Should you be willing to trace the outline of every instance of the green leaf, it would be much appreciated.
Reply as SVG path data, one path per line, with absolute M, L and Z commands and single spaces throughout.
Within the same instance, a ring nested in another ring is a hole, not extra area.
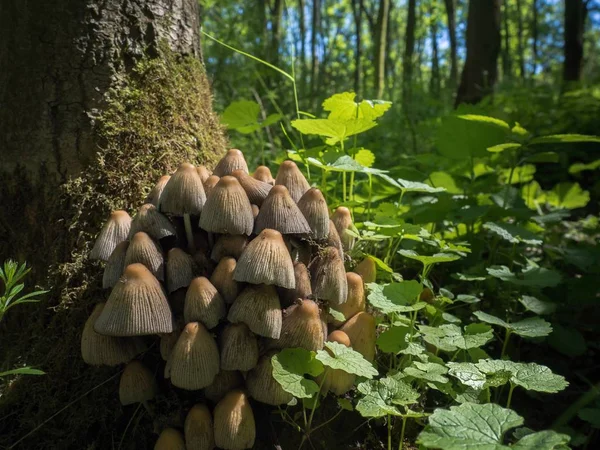
M 465 191 L 457 186 L 456 182 L 453 177 L 449 173 L 440 171 L 436 171 L 431 173 L 427 181 L 437 188 L 442 188 L 451 194 L 461 194 Z
M 465 334 L 463 334 L 459 326 L 452 324 L 445 324 L 438 327 L 433 327 L 422 325 L 419 326 L 419 330 L 423 335 L 423 339 L 427 342 L 444 351 L 451 352 L 460 349 L 466 350 L 483 346 L 493 338 L 492 328 L 487 326 L 474 328 L 471 325 L 465 329 Z
M 323 350 L 319 350 L 316 355 L 316 359 L 324 365 L 333 369 L 339 370 L 362 377 L 370 379 L 379 373 L 371 363 L 365 359 L 362 355 L 351 348 L 336 342 L 326 342 L 325 347 L 330 351 Z
M 526 435 L 513 445 L 511 449 L 522 450 L 566 450 L 570 440 L 570 436 L 556 432 L 552 430 L 546 430 Z
M 558 153 L 554 152 L 540 152 L 531 155 L 526 158 L 526 162 L 541 163 L 555 163 L 559 162 L 559 157 Z
M 502 372 L 511 373 L 509 381 L 528 390 L 532 390 L 540 392 L 553 393 L 559 392 L 567 387 L 569 383 L 561 376 L 553 373 L 548 367 L 534 363 L 521 363 L 508 360 L 482 360 L 475 364 L 479 370 L 487 375 Z
M 557 323 L 553 325 L 553 333 L 548 337 L 548 342 L 551 347 L 563 354 L 572 357 L 576 357 L 585 354 L 588 349 L 585 337 L 584 337 L 580 331 L 572 327 L 566 327 Z
M 433 187 L 427 184 L 419 182 L 406 180 L 400 178 L 396 180 L 401 187 L 404 192 L 412 192 L 431 193 L 444 192 L 446 189 L 442 187 Z
M 380 334 L 376 341 L 379 349 L 383 352 L 396 354 L 405 349 L 408 344 L 406 340 L 406 337 L 410 329 L 408 326 L 390 326 L 387 330 Z
M 536 166 L 532 164 L 527 164 L 517 167 L 512 170 L 512 177 L 511 174 L 511 169 L 505 169 L 500 172 L 500 179 L 502 183 L 508 184 L 510 179 L 510 185 L 517 184 L 526 183 L 532 181 L 535 173 L 536 173 Z
M 522 295 L 518 300 L 526 309 L 539 315 L 548 315 L 553 313 L 556 311 L 557 305 L 553 303 L 542 301 L 535 297 L 526 295 Z
M 404 406 L 416 403 L 419 397 L 419 393 L 408 384 L 402 380 L 395 377 L 387 377 L 379 380 L 370 380 L 360 383 L 357 388 L 363 396 L 357 403 L 356 410 L 364 417 L 382 417 L 388 415 L 393 415 L 397 416 L 401 415 L 400 411 L 393 405 L 399 405 Z
M 0 377 L 3 377 L 11 375 L 44 375 L 46 374 L 42 370 L 36 369 L 29 367 L 21 367 L 23 368 L 13 369 L 8 371 L 2 372 L 0 372 Z
M 507 266 L 492 266 L 485 269 L 492 276 L 517 285 L 537 287 L 552 287 L 562 283 L 562 276 L 557 271 L 536 267 L 529 267 L 521 273 L 514 274 Z
M 334 145 L 339 142 L 344 140 L 349 137 L 363 132 L 375 127 L 377 123 L 368 119 L 355 119 L 351 120 L 333 119 L 296 119 L 291 122 L 292 126 L 302 133 L 309 135 L 313 134 L 325 137 L 325 141 L 327 145 Z
M 581 419 L 591 424 L 593 428 L 600 429 L 600 408 L 584 408 L 579 411 L 578 416 Z
M 410 312 L 422 309 L 427 305 L 424 301 L 410 304 L 419 295 L 421 288 L 418 282 L 413 280 L 401 282 L 392 283 L 393 287 L 387 290 L 389 285 L 382 285 L 371 283 L 367 285 L 370 291 L 368 296 L 368 300 L 371 305 L 385 314 Z M 417 292 L 414 282 L 420 287 Z
M 543 144 L 574 143 L 600 143 L 600 137 L 587 135 L 573 134 L 559 134 L 555 135 L 551 135 L 538 137 L 531 139 L 529 143 L 530 145 Z
M 424 362 L 415 361 L 413 365 L 404 369 L 404 373 L 409 376 L 431 382 L 435 382 L 445 384 L 450 380 L 444 375 L 449 371 L 446 367 L 440 364 L 431 362 L 423 363 Z
M 350 400 L 346 398 L 338 397 L 337 398 L 337 402 L 341 409 L 349 411 L 353 411 L 355 409 L 354 408 Z
M 600 168 L 600 159 L 587 163 L 576 163 L 572 164 L 569 168 L 569 173 L 574 175 L 588 170 L 592 171 L 596 170 Z
M 427 448 L 435 448 L 445 450 L 493 450 L 508 449 L 508 447 L 502 444 L 506 431 L 524 424 L 523 418 L 513 411 L 492 403 L 484 404 L 464 403 L 458 406 L 452 406 L 450 410 L 436 409 L 430 417 L 428 426 L 418 436 L 417 442 Z
M 272 357 L 273 376 L 279 383 L 285 391 L 299 398 L 310 398 L 319 391 L 319 387 L 315 382 L 304 377 L 305 373 L 315 377 L 324 371 L 321 363 L 315 359 L 315 353 L 307 350 L 299 348 L 291 348 L 285 349 Z
M 548 336 L 552 331 L 552 327 L 550 323 L 539 317 L 535 317 L 524 319 L 518 322 L 508 323 L 497 317 L 482 311 L 477 311 L 473 313 L 479 320 L 508 329 L 513 333 L 523 337 L 541 337 Z
M 335 321 L 341 322 L 345 322 L 346 320 L 346 318 L 343 313 L 340 312 L 332 308 L 329 308 L 329 313 Z
M 531 245 L 542 245 L 542 240 L 536 235 L 528 230 L 511 224 L 486 222 L 483 226 L 483 228 L 487 229 L 507 241 L 514 244 L 522 242 Z
M 454 362 L 448 362 L 447 366 L 449 369 L 448 374 L 455 377 L 463 384 L 477 390 L 484 389 L 487 379 L 486 375 L 480 371 L 474 363 L 462 362 L 458 363 Z
M 488 152 L 496 153 L 500 153 L 506 150 L 515 150 L 520 148 L 522 144 L 516 143 L 502 143 L 504 144 L 500 144 L 492 146 L 488 148 L 487 149 Z
M 392 103 L 388 101 L 376 100 L 364 100 L 358 103 L 354 101 L 356 94 L 352 92 L 336 93 L 323 102 L 323 107 L 325 111 L 330 111 L 329 119 L 340 119 L 347 120 L 356 118 L 373 120 L 380 117 L 391 107 Z
M 364 167 L 372 167 L 376 159 L 374 154 L 372 151 L 362 148 L 355 153 L 354 158 L 358 163 Z
M 398 251 L 398 253 L 408 258 L 416 260 L 427 266 L 434 264 L 454 261 L 460 259 L 460 256 L 456 254 L 444 253 L 437 253 L 432 256 L 428 256 L 420 255 L 412 250 L 408 250 L 402 249 Z
M 583 190 L 578 183 L 563 182 L 556 185 L 551 191 L 547 193 L 547 203 L 558 208 L 574 209 L 586 206 L 590 200 L 590 195 L 588 191 Z

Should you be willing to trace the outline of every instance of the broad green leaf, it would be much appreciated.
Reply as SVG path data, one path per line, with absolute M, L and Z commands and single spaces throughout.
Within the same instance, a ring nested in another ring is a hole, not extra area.
M 545 204 L 547 198 L 546 194 L 542 189 L 538 182 L 534 180 L 527 184 L 521 187 L 521 196 L 528 208 L 535 210 L 537 210 L 539 206 Z
M 593 428 L 600 429 L 600 408 L 584 408 L 579 411 L 578 416 L 581 419 L 591 424 Z
M 526 435 L 513 445 L 511 449 L 520 450 L 567 450 L 571 437 L 565 434 L 558 433 L 552 430 L 545 430 L 543 431 L 537 432 Z
M 349 137 L 363 132 L 375 127 L 377 123 L 368 119 L 355 119 L 351 120 L 333 119 L 296 119 L 291 122 L 292 126 L 302 133 L 309 135 L 313 134 L 325 137 L 325 141 L 327 145 L 334 145 L 339 142 L 344 140 Z
M 535 297 L 526 295 L 522 295 L 518 300 L 526 309 L 539 315 L 546 315 L 554 313 L 556 311 L 557 305 L 553 303 L 542 301 Z
M 513 273 L 507 266 L 492 266 L 485 269 L 492 276 L 517 285 L 537 287 L 552 287 L 562 283 L 562 276 L 557 271 L 536 267 L 530 267 L 520 273 Z
M 388 415 L 401 415 L 400 411 L 393 405 L 398 405 L 403 406 L 412 404 L 417 402 L 420 394 L 408 384 L 402 380 L 395 377 L 387 377 L 379 380 L 370 380 L 360 383 L 357 387 L 358 391 L 364 396 L 357 402 L 356 410 L 364 417 L 382 417 Z
M 480 371 L 474 363 L 462 362 L 458 363 L 454 362 L 448 362 L 447 366 L 449 369 L 448 374 L 455 377 L 463 384 L 477 390 L 482 390 L 485 386 L 487 378 L 485 374 Z
M 427 181 L 437 188 L 442 188 L 451 194 L 462 194 L 463 190 L 457 186 L 456 182 L 453 177 L 449 173 L 440 171 L 436 171 L 431 173 Z
M 481 300 L 477 297 L 473 295 L 464 294 L 460 294 L 456 297 L 456 301 L 463 302 L 463 303 L 472 304 L 480 302 Z M 482 277 L 471 277 L 478 281 L 483 280 L 486 278 Z M 464 280 L 467 281 L 473 281 L 471 280 Z
M 515 150 L 520 148 L 522 144 L 516 143 L 503 143 L 505 144 L 500 144 L 492 146 L 488 148 L 487 149 L 488 152 L 496 153 L 500 153 L 506 150 Z
M 433 187 L 427 184 L 419 182 L 406 180 L 402 179 L 396 179 L 402 190 L 406 192 L 411 192 L 432 193 L 443 192 L 447 190 L 442 187 Z
M 0 372 L 0 377 L 3 377 L 11 375 L 44 375 L 46 374 L 42 370 L 36 369 L 29 367 L 21 367 L 23 368 L 13 369 L 8 371 L 2 372 Z
M 507 241 L 514 244 L 522 242 L 531 245 L 541 245 L 542 241 L 540 238 L 530 231 L 524 228 L 516 226 L 511 224 L 486 222 L 483 226 L 483 228 L 487 229 Z
M 538 137 L 531 139 L 529 143 L 530 145 L 543 144 L 574 143 L 600 143 L 600 137 L 587 135 L 573 134 L 559 134 L 555 135 L 551 135 Z
M 400 282 L 391 284 L 398 285 L 406 283 L 411 283 L 405 288 L 397 287 L 386 292 L 387 285 L 382 285 L 371 283 L 367 285 L 370 291 L 368 296 L 368 300 L 371 305 L 385 314 L 409 312 L 422 309 L 427 305 L 424 301 L 410 304 L 406 297 L 412 295 L 415 291 L 411 291 L 413 284 L 418 282 L 410 281 L 412 282 Z M 414 299 L 420 292 L 420 286 L 414 297 L 408 297 Z M 392 298 L 387 297 L 389 292 Z
M 572 174 L 576 174 L 580 173 L 584 171 L 592 171 L 596 170 L 600 168 L 600 159 L 591 162 L 586 164 L 587 163 L 576 163 L 572 164 L 569 168 L 569 173 Z
M 478 327 L 474 329 L 471 325 L 465 329 L 464 335 L 460 327 L 454 324 L 445 324 L 438 327 L 433 327 L 422 325 L 419 326 L 419 330 L 423 335 L 423 339 L 430 344 L 435 346 L 441 350 L 450 352 L 459 349 L 466 350 L 483 346 L 493 338 L 492 328 L 488 326 Z
M 365 359 L 362 355 L 351 348 L 336 342 L 326 342 L 325 346 L 328 351 L 324 350 L 317 351 L 316 359 L 324 365 L 333 369 L 342 370 L 350 374 L 354 374 L 358 376 L 370 379 L 379 373 L 371 363 Z
M 369 150 L 362 148 L 354 155 L 354 158 L 358 163 L 364 167 L 372 167 L 375 161 L 375 156 L 373 152 Z
M 532 164 L 524 164 L 526 165 L 519 166 L 513 169 L 511 175 L 511 169 L 505 169 L 500 172 L 500 179 L 502 183 L 509 184 L 517 184 L 526 183 L 532 181 L 535 173 L 536 173 L 536 166 Z
M 329 308 L 329 313 L 333 318 L 335 320 L 339 322 L 345 322 L 346 320 L 346 318 L 343 313 L 340 312 L 332 308 Z
M 388 101 L 376 100 L 364 100 L 359 103 L 355 102 L 355 98 L 356 94 L 352 92 L 336 93 L 323 102 L 323 109 L 330 112 L 329 119 L 342 119 L 347 120 L 356 118 L 374 120 L 381 116 L 391 107 L 392 103 Z
M 337 397 L 337 402 L 341 409 L 349 411 L 353 411 L 355 409 L 354 408 L 350 400 L 346 398 L 341 397 Z
M 237 129 L 257 124 L 260 111 L 260 107 L 259 104 L 253 101 L 242 100 L 240 101 L 233 102 L 227 107 L 222 116 L 221 122 L 225 124 L 231 129 Z
M 402 249 L 398 251 L 398 253 L 408 258 L 416 260 L 427 266 L 434 264 L 454 261 L 460 259 L 460 256 L 456 254 L 444 253 L 438 253 L 431 256 L 420 255 L 412 250 L 408 250 Z
M 457 273 L 453 274 L 452 277 L 461 281 L 483 281 L 487 278 L 484 276 L 474 275 L 457 272 Z
M 590 200 L 590 195 L 588 191 L 583 190 L 578 183 L 563 182 L 556 185 L 551 191 L 547 193 L 547 201 L 549 204 L 558 208 L 574 209 L 586 206 Z
M 431 362 L 423 363 L 424 362 L 415 361 L 413 365 L 404 369 L 404 373 L 409 376 L 427 381 L 445 384 L 450 380 L 445 375 L 449 371 L 446 367 L 440 364 Z
M 410 329 L 408 326 L 390 326 L 387 330 L 380 334 L 376 341 L 379 349 L 383 352 L 396 354 L 407 347 L 406 337 Z
M 476 363 L 477 368 L 488 376 L 495 373 L 504 372 L 510 373 L 510 382 L 526 389 L 540 392 L 553 393 L 559 392 L 568 386 L 568 382 L 561 376 L 553 373 L 548 367 L 534 363 L 521 363 L 508 360 L 483 360 Z
M 556 350 L 565 355 L 572 357 L 576 357 L 585 354 L 588 349 L 585 337 L 582 334 L 577 328 L 563 326 L 556 322 L 553 326 L 553 331 L 548 340 L 549 345 Z
M 523 418 L 513 411 L 492 403 L 485 404 L 463 403 L 462 405 L 450 407 L 450 410 L 436 409 L 430 417 L 428 426 L 418 436 L 417 442 L 427 448 L 435 448 L 445 450 L 494 450 L 509 449 L 503 443 L 505 433 L 511 429 L 524 424 Z
M 310 398 L 319 390 L 319 386 L 313 381 L 305 378 L 305 374 L 316 376 L 323 372 L 323 366 L 315 357 L 314 352 L 299 348 L 285 349 L 272 357 L 273 377 L 277 380 L 284 390 L 299 398 Z
M 497 317 L 482 311 L 477 311 L 473 313 L 478 319 L 484 322 L 503 327 L 520 336 L 525 337 L 541 337 L 548 336 L 552 331 L 552 326 L 542 318 L 538 317 L 527 318 L 517 322 L 508 323 Z

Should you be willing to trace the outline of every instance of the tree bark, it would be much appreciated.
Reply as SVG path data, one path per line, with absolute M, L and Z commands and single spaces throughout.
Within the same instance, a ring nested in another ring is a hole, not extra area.
M 319 71 L 319 61 L 317 51 L 318 36 L 320 31 L 320 0 L 313 0 L 312 17 L 311 42 L 311 100 L 314 100 L 318 88 L 317 84 Z
M 430 92 L 435 97 L 439 96 L 441 88 L 439 62 L 438 47 L 438 24 L 436 18 L 436 11 L 435 6 L 433 3 L 430 8 L 430 27 L 432 47 L 431 75 L 430 84 Z
M 469 4 L 467 30 L 467 55 L 455 104 L 457 106 L 462 103 L 477 103 L 493 92 L 493 88 L 497 78 L 497 60 L 500 49 L 500 0 L 470 0 Z
M 355 29 L 355 60 L 354 83 L 354 88 L 355 92 L 359 98 L 362 98 L 362 41 L 362 21 L 363 7 L 362 0 L 352 0 L 351 4 L 352 6 Z
M 520 78 L 525 79 L 526 77 L 525 59 L 524 52 L 524 28 L 523 21 L 522 0 L 516 0 L 517 27 L 517 44 Z
M 446 9 L 449 41 L 450 45 L 450 71 L 449 84 L 455 87 L 458 79 L 457 50 L 456 25 L 456 15 L 455 0 L 444 0 Z
M 538 23 L 539 7 L 538 0 L 533 0 L 532 7 L 532 22 L 531 26 L 532 44 L 532 74 L 534 77 L 537 71 L 538 55 L 538 44 L 539 34 Z
M 502 17 L 503 29 L 502 61 L 502 73 L 505 78 L 509 78 L 512 73 L 512 63 L 510 49 L 510 38 L 509 19 L 510 15 L 509 6 L 508 0 L 503 0 L 503 12 Z
M 301 81 L 299 86 L 302 86 L 302 92 L 306 91 L 305 90 L 306 84 L 305 78 L 306 80 L 306 36 L 305 11 L 305 4 L 304 0 L 298 0 L 298 5 L 300 42 L 300 53 L 299 57 L 300 65 L 300 69 L 298 74 Z
M 283 8 L 284 4 L 283 0 L 275 0 L 273 8 L 271 12 L 271 44 L 269 47 L 269 51 L 268 53 L 272 62 L 275 66 L 279 66 L 279 52 L 281 40 L 282 32 L 282 28 L 281 24 L 283 16 Z
M 378 99 L 382 97 L 385 86 L 386 49 L 386 45 L 388 32 L 388 19 L 390 4 L 390 0 L 380 0 L 379 3 L 378 15 L 376 27 L 375 52 L 375 92 Z
M 583 40 L 585 27 L 585 23 L 588 13 L 587 0 L 565 0 L 564 9 L 564 51 L 563 80 L 565 83 L 580 82 L 581 78 L 583 62 Z
M 408 11 L 405 35 L 405 45 L 403 63 L 403 102 L 406 104 L 410 99 L 410 91 L 413 78 L 413 58 L 415 46 L 416 13 L 416 0 L 408 0 Z

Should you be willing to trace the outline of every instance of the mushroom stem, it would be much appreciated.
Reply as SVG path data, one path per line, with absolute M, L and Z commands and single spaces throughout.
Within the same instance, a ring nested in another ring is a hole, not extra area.
M 189 249 L 191 254 L 194 254 L 195 252 L 194 240 L 192 232 L 192 227 L 190 217 L 190 215 L 186 213 L 183 216 L 184 220 L 184 224 L 188 246 Z

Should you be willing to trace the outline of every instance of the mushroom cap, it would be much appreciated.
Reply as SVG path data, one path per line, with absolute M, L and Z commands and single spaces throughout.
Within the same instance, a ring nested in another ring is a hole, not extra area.
M 131 218 L 127 212 L 123 210 L 117 210 L 112 212 L 109 218 L 100 232 L 90 253 L 90 258 L 107 261 L 117 245 L 127 239 L 131 224 Z
M 156 443 L 155 442 L 154 450 L 186 450 L 186 445 L 183 436 L 181 432 L 173 428 L 166 428 L 162 430 Z
M 117 245 L 108 259 L 104 269 L 103 278 L 103 289 L 111 288 L 115 286 L 123 273 L 125 266 L 125 257 L 127 249 L 129 245 L 129 241 L 123 241 Z
M 174 323 L 173 332 L 166 334 L 162 334 L 160 337 L 160 342 L 159 346 L 161 357 L 164 361 L 167 361 L 178 339 L 181 332 L 182 327 Z
M 341 259 L 344 260 L 344 250 L 341 239 L 335 226 L 332 220 L 329 220 L 329 233 L 327 237 L 326 245 L 329 246 L 334 247 L 337 249 Z
M 311 229 L 314 239 L 319 240 L 327 239 L 329 232 L 329 226 L 330 224 L 328 206 L 322 193 L 318 188 L 311 188 L 302 196 L 298 202 L 298 207 L 306 219 Z
M 153 240 L 148 234 L 142 231 L 140 231 L 134 234 L 127 249 L 125 257 L 125 267 L 135 263 L 143 264 L 159 280 L 164 280 L 164 262 L 161 248 L 158 243 Z
M 360 311 L 364 311 L 366 306 L 365 301 L 365 296 L 364 285 L 362 277 L 356 273 L 352 272 L 348 272 L 346 275 L 348 290 L 346 302 L 335 306 L 332 308 L 340 312 L 347 318 L 351 318 Z M 334 326 L 341 326 L 344 322 L 334 321 Z
M 219 262 L 212 274 L 210 280 L 221 295 L 227 304 L 233 303 L 240 290 L 239 283 L 235 280 L 234 276 L 237 265 L 236 260 L 231 257 L 224 257 Z
M 198 225 L 203 229 L 210 232 L 243 235 L 251 235 L 254 223 L 254 219 L 250 202 L 246 193 L 236 178 L 229 176 L 223 176 L 211 191 L 205 205 Z
M 81 352 L 83 361 L 90 365 L 99 366 L 101 365 L 114 366 L 130 361 L 138 354 L 145 350 L 145 346 L 142 340 L 135 338 L 126 338 L 101 335 L 94 330 L 94 324 L 104 308 L 105 303 L 98 303 L 87 320 L 84 327 L 81 339 Z
M 376 281 L 377 268 L 374 260 L 368 256 L 367 256 L 355 267 L 354 272 L 362 276 L 364 283 L 371 283 Z
M 138 360 L 133 360 L 127 364 L 121 376 L 119 386 L 119 397 L 121 404 L 125 406 L 131 404 L 145 402 L 154 398 L 156 394 L 157 390 L 156 382 L 154 376 L 151 371 Z
M 254 204 L 250 206 L 252 206 L 252 210 L 254 218 L 255 220 L 258 215 L 260 211 L 259 207 L 256 205 Z
M 363 311 L 358 313 L 348 320 L 346 322 L 340 329 L 346 333 L 350 339 L 353 349 L 362 354 L 364 358 L 371 362 L 374 360 L 376 349 L 376 323 L 374 318 L 368 313 Z
M 266 166 L 262 165 L 257 167 L 253 175 L 254 178 L 265 183 L 267 183 L 271 185 L 274 185 L 275 180 L 272 176 L 270 169 Z
M 160 210 L 173 215 L 180 216 L 185 214 L 194 215 L 199 215 L 202 210 L 206 200 L 206 196 L 202 181 L 196 170 L 195 166 L 188 163 L 182 163 L 171 177 L 164 188 L 160 200 Z
M 351 250 L 354 244 L 354 237 L 346 233 L 346 230 L 352 227 L 352 217 L 350 211 L 347 207 L 339 206 L 335 211 L 331 218 L 331 219 L 335 226 L 341 241 L 344 250 L 347 251 Z
M 265 229 L 273 229 L 285 234 L 307 234 L 311 233 L 311 229 L 306 219 L 289 193 L 286 187 L 281 185 L 276 185 L 271 190 L 260 208 L 254 227 L 255 233 L 258 233 Z
M 275 185 L 282 185 L 286 186 L 292 198 L 297 203 L 304 193 L 310 189 L 310 186 L 306 179 L 294 161 L 286 160 L 280 165 L 275 182 Z
M 251 203 L 260 207 L 272 188 L 271 184 L 263 182 L 257 179 L 252 177 L 242 170 L 238 169 L 232 172 L 232 174 L 239 182 L 245 191 Z
M 184 423 L 184 428 L 186 447 L 187 450 L 213 450 L 215 445 L 214 442 L 214 434 L 212 416 L 207 406 L 203 404 L 196 404 L 189 410 Z
M 214 433 L 216 446 L 226 450 L 240 450 L 249 449 L 254 446 L 256 431 L 255 419 L 250 404 L 246 395 L 240 390 L 235 390 L 228 393 L 216 406 L 214 412 Z
M 170 175 L 161 176 L 155 185 L 149 193 L 143 203 L 148 203 L 153 204 L 158 209 L 160 202 L 160 198 L 165 187 L 170 178 Z
M 202 324 L 198 322 L 191 322 L 186 325 L 170 355 L 165 369 L 169 374 L 173 385 L 188 390 L 198 390 L 210 385 L 219 371 L 219 353 L 215 340 Z
M 180 288 L 189 286 L 190 283 L 194 276 L 194 262 L 192 257 L 184 251 L 176 247 L 169 250 L 167 255 L 166 270 L 166 279 L 167 289 L 170 294 Z
M 186 323 L 198 321 L 203 323 L 207 329 L 211 329 L 218 325 L 219 321 L 227 315 L 226 307 L 223 299 L 213 284 L 206 277 L 196 277 L 191 282 L 186 293 L 184 311 L 184 319 Z
M 282 317 L 281 306 L 277 292 L 273 286 L 267 285 L 248 285 L 239 295 L 235 300 L 229 311 L 228 318 L 229 322 L 234 323 L 242 322 L 246 324 L 252 332 L 258 335 L 278 339 L 281 333 Z
M 134 336 L 154 334 L 169 333 L 173 331 L 171 309 L 159 282 L 143 264 L 135 263 L 126 267 L 123 275 L 112 291 L 107 302 L 93 328 L 99 333 L 110 336 Z
M 233 370 L 248 371 L 257 365 L 259 353 L 258 344 L 256 337 L 244 323 L 228 324 L 221 333 L 220 340 L 221 368 L 224 370 Z
M 315 297 L 324 300 L 328 300 L 332 306 L 340 305 L 346 302 L 348 290 L 344 264 L 339 255 L 339 252 L 333 247 L 325 247 L 310 264 L 310 269 L 312 277 L 312 290 Z
M 273 375 L 272 358 L 278 351 L 271 351 L 260 357 L 256 367 L 247 374 L 246 383 L 248 391 L 251 397 L 260 402 L 275 406 L 289 403 L 294 397 L 282 388 L 278 381 L 274 379 Z
M 233 371 L 221 370 L 215 378 L 212 384 L 204 389 L 205 397 L 215 403 L 219 401 L 224 397 L 226 393 L 234 389 L 242 387 L 244 384 L 244 379 L 239 371 Z
M 280 289 L 282 296 L 282 300 L 289 305 L 298 299 L 309 298 L 312 294 L 311 281 L 309 272 L 305 264 L 301 262 L 294 263 L 295 289 Z
M 210 256 L 213 261 L 218 262 L 225 257 L 231 257 L 238 260 L 248 243 L 247 237 L 243 235 L 222 235 L 216 241 L 211 252 Z
M 297 304 L 295 304 L 286 309 L 283 316 L 281 334 L 279 339 L 272 339 L 268 342 L 270 347 L 279 349 L 300 347 L 310 351 L 322 350 L 325 336 L 324 325 L 318 305 L 313 300 L 302 300 Z
M 324 379 L 323 374 L 319 375 L 316 380 L 318 384 L 322 384 L 322 392 L 332 391 L 335 395 L 342 395 L 348 392 L 354 385 L 356 376 L 339 369 L 332 369 Z M 326 341 L 339 343 L 347 347 L 351 346 L 350 339 L 345 332 L 337 330 L 329 334 Z M 326 351 L 330 352 L 328 348 Z
M 209 194 L 218 183 L 220 179 L 221 178 L 215 175 L 211 175 L 210 177 L 205 180 L 204 185 L 205 193 L 208 199 Z
M 209 170 L 203 165 L 200 165 L 195 168 L 198 174 L 198 175 L 203 183 L 209 178 L 211 174 Z
M 167 217 L 159 212 L 155 205 L 147 203 L 140 207 L 137 213 L 131 222 L 131 226 L 129 234 L 129 238 L 130 238 L 140 231 L 146 232 L 149 235 L 154 239 L 159 240 L 168 236 L 176 235 L 176 231 L 174 226 Z
M 295 288 L 294 270 L 291 257 L 281 235 L 278 231 L 270 229 L 264 229 L 256 238 L 251 241 L 243 252 L 236 266 L 233 278 L 234 280 L 247 282 L 255 284 L 265 284 L 281 286 L 290 289 Z
M 221 177 L 229 175 L 235 170 L 239 169 L 248 174 L 248 168 L 243 154 L 240 150 L 236 149 L 230 149 L 226 154 L 217 164 L 213 172 L 214 175 Z

